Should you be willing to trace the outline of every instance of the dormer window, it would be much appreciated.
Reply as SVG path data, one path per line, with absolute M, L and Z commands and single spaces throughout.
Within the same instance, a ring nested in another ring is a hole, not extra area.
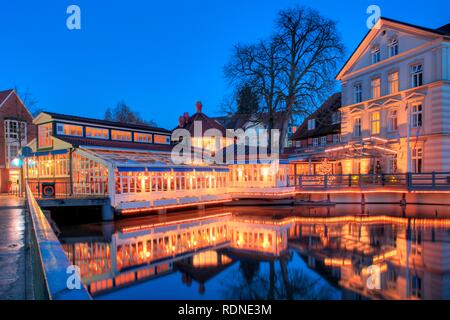
M 314 130 L 316 127 L 316 123 L 315 119 L 309 119 L 307 124 L 308 126 L 308 130 Z
M 389 57 L 392 57 L 398 55 L 399 51 L 398 40 L 395 38 L 393 38 L 388 45 L 389 55 Z
M 332 115 L 331 119 L 332 121 L 333 126 L 334 124 L 338 124 L 340 121 L 340 113 L 338 112 L 333 112 Z
M 371 53 L 372 60 L 372 64 L 373 64 L 377 63 L 381 61 L 381 52 L 379 47 L 373 47 Z

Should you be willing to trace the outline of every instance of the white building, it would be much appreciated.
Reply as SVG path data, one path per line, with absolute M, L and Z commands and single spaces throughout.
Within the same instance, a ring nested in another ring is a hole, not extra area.
M 366 36 L 345 64 L 337 76 L 342 85 L 342 118 L 341 131 L 342 147 L 329 150 L 330 158 L 341 159 L 342 173 L 361 174 L 380 171 L 385 173 L 424 172 L 450 172 L 450 24 L 437 29 L 426 28 L 385 18 L 381 18 Z

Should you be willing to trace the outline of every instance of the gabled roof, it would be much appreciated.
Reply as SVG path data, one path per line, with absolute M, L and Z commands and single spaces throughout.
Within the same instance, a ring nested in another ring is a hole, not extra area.
M 173 130 L 182 128 L 188 130 L 192 137 L 194 137 L 194 127 L 195 121 L 200 121 L 202 124 L 202 130 L 201 134 L 203 135 L 207 129 L 215 129 L 219 130 L 222 134 L 224 137 L 226 134 L 226 130 L 224 126 L 214 119 L 207 116 L 203 113 L 202 112 L 198 112 L 189 117 L 189 118 L 184 124 L 182 127 L 178 126 Z
M 381 24 L 383 25 L 387 23 L 395 24 L 404 26 L 416 29 L 422 31 L 426 32 L 433 35 L 438 36 L 450 37 L 450 23 L 438 28 L 434 29 L 420 26 L 384 17 L 380 17 L 380 18 L 376 25 Z M 344 64 L 336 76 L 336 80 L 340 80 L 342 76 L 347 69 L 350 62 L 355 61 L 361 55 L 364 48 L 362 46 L 369 38 L 374 36 L 378 31 L 378 30 L 375 26 L 371 29 L 367 33 Z
M 291 139 L 294 140 L 299 140 L 306 139 L 311 137 L 315 137 L 322 136 L 334 133 L 339 133 L 340 129 L 340 123 L 332 124 L 332 113 L 338 111 L 341 106 L 341 94 L 342 93 L 338 92 L 329 97 L 315 112 L 305 119 L 301 126 L 297 130 L 293 135 Z M 312 130 L 308 130 L 308 126 L 307 124 L 309 119 L 316 119 L 316 128 Z
M 43 113 L 50 115 L 53 118 L 59 120 L 63 120 L 80 122 L 100 125 L 118 127 L 132 129 L 136 130 L 155 131 L 163 133 L 171 133 L 171 131 L 163 128 L 140 124 L 123 123 L 119 122 L 90 118 L 78 116 L 63 114 L 51 112 L 44 111 Z
M 15 89 L 7 89 L 9 90 L 0 91 L 0 107 L 3 103 L 14 90 Z

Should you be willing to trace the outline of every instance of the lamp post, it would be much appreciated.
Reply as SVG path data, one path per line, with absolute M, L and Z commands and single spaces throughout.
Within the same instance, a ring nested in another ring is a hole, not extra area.
M 408 174 L 411 173 L 411 152 L 410 145 L 411 131 L 410 120 L 411 116 L 410 113 L 410 109 L 408 105 L 408 103 L 406 100 L 405 105 L 406 103 L 407 118 L 406 122 L 407 126 L 407 172 Z

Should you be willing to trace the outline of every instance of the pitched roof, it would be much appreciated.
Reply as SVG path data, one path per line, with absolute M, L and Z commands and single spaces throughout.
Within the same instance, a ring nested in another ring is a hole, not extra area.
M 169 152 L 173 149 L 171 145 L 155 144 L 150 144 L 133 142 L 119 141 L 108 140 L 87 138 L 78 137 L 60 136 L 54 136 L 57 138 L 70 144 L 74 146 L 91 146 L 111 148 L 130 149 L 144 150 L 157 151 L 165 151 Z
M 112 121 L 97 119 L 84 117 L 71 115 L 57 113 L 44 111 L 43 113 L 50 115 L 53 118 L 62 120 L 75 121 L 83 122 L 102 125 L 119 127 L 124 128 L 140 130 L 151 131 L 157 131 L 163 133 L 171 133 L 171 131 L 163 128 L 157 127 L 141 124 L 121 123 L 121 122 Z
M 336 124 L 332 124 L 332 114 L 337 111 L 341 106 L 341 94 L 342 93 L 338 92 L 329 97 L 316 111 L 306 118 L 302 124 L 297 130 L 292 137 L 292 140 L 299 140 L 331 134 L 340 132 L 340 123 Z M 316 128 L 312 130 L 308 130 L 308 126 L 307 124 L 309 119 L 316 119 Z
M 438 28 L 434 29 L 416 25 L 404 22 L 389 18 L 385 17 L 380 17 L 379 21 L 386 21 L 403 25 L 414 28 L 431 33 L 442 36 L 450 36 L 450 23 Z M 374 29 L 375 28 L 371 28 L 366 34 L 343 65 L 336 76 L 336 79 L 339 80 L 341 74 L 347 65 L 357 52 L 360 47 L 365 41 Z
M 10 93 L 15 90 L 13 89 L 7 89 L 9 90 L 0 91 L 0 106 L 10 94 Z
M 202 112 L 198 112 L 189 117 L 188 121 L 184 123 L 183 127 L 178 126 L 174 129 L 178 129 L 182 128 L 188 130 L 192 137 L 193 135 L 194 137 L 194 127 L 195 121 L 200 121 L 202 124 L 202 135 L 204 134 L 206 130 L 211 129 L 218 129 L 222 134 L 224 137 L 226 134 L 226 130 L 224 126 L 214 119 L 207 116 L 203 113 Z

